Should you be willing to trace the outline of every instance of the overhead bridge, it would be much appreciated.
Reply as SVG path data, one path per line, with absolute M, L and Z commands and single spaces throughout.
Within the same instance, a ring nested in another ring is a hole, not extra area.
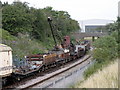
M 72 33 L 73 36 L 77 39 L 83 39 L 87 37 L 92 37 L 92 38 L 94 42 L 94 38 L 97 37 L 97 38 L 102 37 L 108 34 L 106 33 Z

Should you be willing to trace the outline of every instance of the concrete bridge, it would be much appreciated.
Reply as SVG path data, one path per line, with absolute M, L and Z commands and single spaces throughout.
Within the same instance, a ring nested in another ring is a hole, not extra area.
M 92 37 L 93 42 L 96 36 L 98 38 L 101 37 L 102 37 L 108 34 L 106 33 L 72 33 L 73 36 L 77 39 L 84 39 L 86 37 Z

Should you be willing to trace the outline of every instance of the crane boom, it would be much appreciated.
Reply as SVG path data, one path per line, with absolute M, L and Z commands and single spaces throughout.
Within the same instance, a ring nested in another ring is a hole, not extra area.
M 52 20 L 49 16 L 48 18 L 48 20 L 51 30 L 52 34 L 55 44 L 55 46 L 57 46 L 57 42 L 55 38 L 55 36 L 53 32 L 52 24 Z

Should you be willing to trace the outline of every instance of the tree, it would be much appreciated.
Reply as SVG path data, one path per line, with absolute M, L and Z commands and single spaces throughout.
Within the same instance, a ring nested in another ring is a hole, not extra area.
M 106 60 L 110 60 L 116 57 L 117 57 L 117 52 L 118 54 L 117 49 L 118 49 L 117 46 L 118 45 L 114 37 L 110 36 L 104 36 L 106 37 L 102 37 L 95 41 L 94 45 L 96 48 L 94 51 L 94 56 L 93 56 L 98 62 L 102 62 Z
M 24 33 L 32 31 L 32 22 L 34 21 L 34 17 L 30 12 L 30 10 L 26 3 L 16 2 L 15 2 L 11 5 L 7 5 L 3 7 L 3 11 L 2 15 L 3 17 L 2 21 L 3 25 L 3 28 L 8 31 L 13 35 L 17 36 L 18 33 Z
M 5 3 L 2 8 L 3 13 L 2 14 L 2 19 L 3 29 L 4 29 L 10 32 L 10 34 L 15 35 L 13 36 L 18 36 L 18 33 L 26 33 L 30 35 L 32 37 L 41 41 L 45 41 L 46 38 L 51 37 L 51 35 L 50 28 L 48 23 L 47 18 L 50 17 L 53 19 L 52 23 L 54 30 L 55 34 L 57 32 L 63 36 L 64 35 L 66 35 L 77 30 L 79 30 L 79 26 L 78 22 L 70 18 L 70 15 L 65 11 L 57 11 L 52 9 L 54 8 L 50 7 L 47 7 L 43 9 L 38 9 L 31 7 L 29 7 L 27 2 L 21 3 L 23 2 L 16 1 L 18 2 L 14 2 L 11 4 Z

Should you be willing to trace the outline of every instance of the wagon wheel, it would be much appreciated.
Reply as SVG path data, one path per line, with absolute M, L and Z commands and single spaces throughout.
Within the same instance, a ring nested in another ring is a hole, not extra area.
M 2 85 L 4 86 L 6 84 L 7 80 L 5 77 L 3 80 L 2 78 Z
M 45 66 L 43 66 L 41 70 L 44 71 L 45 71 Z
M 17 76 L 18 77 L 15 77 L 18 82 L 19 80 L 20 82 L 21 78 Z

